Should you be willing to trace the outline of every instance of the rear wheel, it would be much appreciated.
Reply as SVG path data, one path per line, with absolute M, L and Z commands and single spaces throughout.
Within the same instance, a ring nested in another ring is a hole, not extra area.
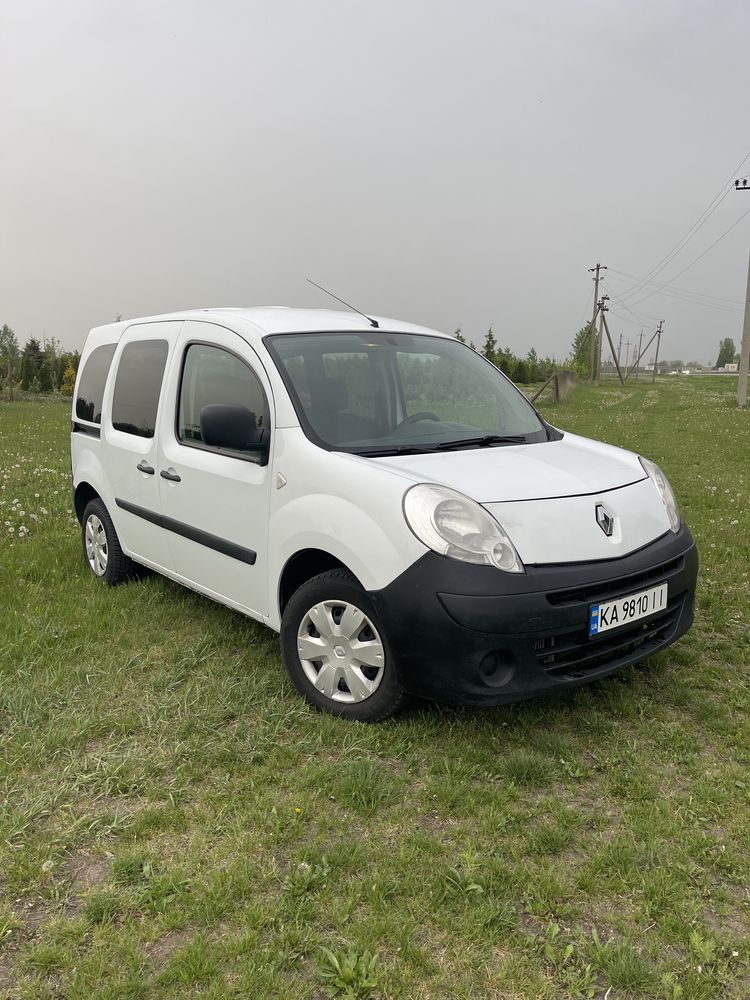
M 288 673 L 295 686 L 317 708 L 348 718 L 363 721 L 379 721 L 397 712 L 409 700 L 397 680 L 385 633 L 378 620 L 369 597 L 350 573 L 338 569 L 325 572 L 309 580 L 294 593 L 284 610 L 281 632 L 282 656 Z
M 113 586 L 135 575 L 136 565 L 123 553 L 113 524 L 106 508 L 102 501 L 97 498 L 90 501 L 85 508 L 82 521 L 82 539 L 84 558 L 89 568 L 94 575 L 103 579 L 108 585 Z

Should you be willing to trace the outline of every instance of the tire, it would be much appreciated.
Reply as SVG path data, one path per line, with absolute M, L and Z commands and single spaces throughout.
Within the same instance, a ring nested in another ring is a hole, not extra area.
M 103 502 L 98 498 L 90 501 L 85 508 L 82 520 L 82 543 L 84 560 L 90 571 L 96 576 L 102 579 L 110 586 L 114 586 L 136 575 L 136 564 L 123 553 L 113 523 Z
M 282 659 L 292 682 L 300 693 L 316 708 L 345 718 L 367 722 L 381 721 L 397 712 L 410 700 L 398 682 L 386 635 L 367 593 L 347 570 L 336 569 L 321 574 L 304 583 L 292 596 L 283 612 L 281 628 Z

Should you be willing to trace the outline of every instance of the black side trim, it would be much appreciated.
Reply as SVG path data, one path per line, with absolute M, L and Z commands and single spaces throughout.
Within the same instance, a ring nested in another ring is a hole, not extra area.
M 100 428 L 93 426 L 81 423 L 77 421 L 72 421 L 72 432 L 81 433 L 99 439 L 101 434 Z
M 243 547 L 202 530 L 133 504 L 122 499 L 116 498 L 117 506 L 149 522 L 173 532 L 237 560 L 254 566 L 257 556 L 257 552 Z

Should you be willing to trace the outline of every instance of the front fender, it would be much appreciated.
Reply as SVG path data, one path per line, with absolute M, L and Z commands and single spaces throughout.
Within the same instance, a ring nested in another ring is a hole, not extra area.
M 385 498 L 368 498 L 375 511 L 364 510 L 360 505 L 341 497 L 320 493 L 296 497 L 277 511 L 271 522 L 269 591 L 278 592 L 278 582 L 286 564 L 292 556 L 306 549 L 319 549 L 336 558 L 356 576 L 366 590 L 379 590 L 391 582 L 428 551 L 412 533 L 399 513 L 400 523 L 394 519 L 392 510 L 382 510 L 383 516 L 378 518 L 377 506 L 387 507 Z M 278 605 L 272 609 L 268 624 L 278 629 L 280 622 Z

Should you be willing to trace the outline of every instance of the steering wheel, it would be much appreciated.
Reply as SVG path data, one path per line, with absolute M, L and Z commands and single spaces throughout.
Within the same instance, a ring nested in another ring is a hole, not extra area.
M 397 429 L 402 427 L 408 424 L 416 422 L 420 420 L 425 420 L 438 421 L 441 419 L 436 414 L 426 411 L 421 411 L 408 416 L 398 425 Z

